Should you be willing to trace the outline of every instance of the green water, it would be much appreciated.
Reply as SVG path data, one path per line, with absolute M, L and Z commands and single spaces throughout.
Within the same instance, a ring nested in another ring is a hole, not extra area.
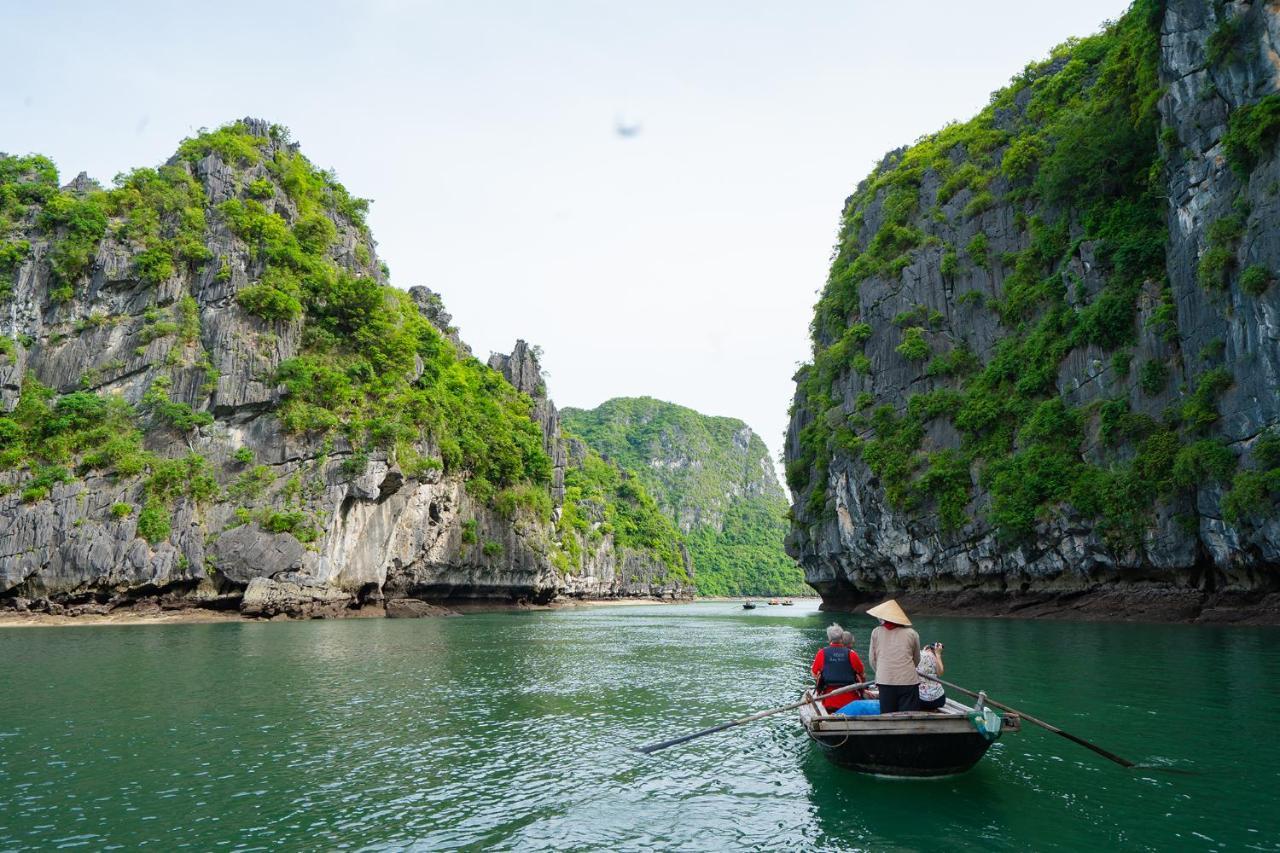
M 743 611 L 735 603 L 474 615 L 452 619 L 20 629 L 0 629 L 0 848 L 229 848 L 765 849 L 872 850 L 983 849 L 1280 849 L 1280 630 L 919 619 L 924 640 L 946 640 L 948 675 L 1146 764 L 1192 771 L 1194 775 L 1120 770 L 1073 744 L 1033 728 L 1003 737 L 973 772 L 948 780 L 894 781 L 859 776 L 827 764 L 790 714 L 646 757 L 627 748 L 797 698 L 827 617 L 806 606 Z M 871 620 L 852 616 L 862 651 Z

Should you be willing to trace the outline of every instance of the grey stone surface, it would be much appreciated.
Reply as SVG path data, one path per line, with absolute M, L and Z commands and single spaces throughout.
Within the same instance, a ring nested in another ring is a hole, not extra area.
M 224 532 L 217 538 L 211 551 L 213 565 L 224 578 L 236 583 L 249 584 L 254 578 L 263 577 L 270 578 L 284 572 L 298 571 L 302 568 L 304 551 L 302 544 L 290 533 L 273 534 L 262 530 L 255 525 L 243 525 Z
M 386 617 L 391 618 L 419 618 L 455 616 L 460 615 L 457 611 L 431 604 L 417 599 L 400 598 L 388 600 L 385 605 Z
M 0 413 L 11 412 L 18 402 L 21 391 L 21 379 L 25 373 L 27 356 L 25 347 L 19 342 L 10 340 L 12 352 L 8 353 L 0 352 Z
M 534 420 L 539 424 L 544 436 L 544 449 L 552 461 L 552 497 L 557 505 L 563 501 L 564 491 L 564 476 L 568 453 L 560 432 L 560 419 L 556 406 L 548 397 L 546 386 L 537 354 L 524 340 L 518 340 L 510 355 L 493 353 L 489 360 L 489 366 L 501 373 L 516 389 L 530 396 L 534 403 Z
M 408 293 L 424 317 L 453 343 L 458 352 L 466 357 L 472 355 L 472 349 L 461 339 L 458 329 L 452 325 L 452 316 L 446 311 L 441 296 L 424 286 L 409 287 Z
M 12 353 L 0 355 L 0 412 L 16 405 L 24 377 L 38 380 L 62 393 L 85 389 L 138 403 L 157 376 L 172 377 L 171 398 L 214 416 L 214 423 L 183 434 L 165 427 L 147 432 L 147 449 L 173 459 L 196 451 L 207 459 L 223 493 L 198 505 L 181 499 L 172 504 L 170 536 L 153 544 L 137 535 L 138 513 L 147 500 L 141 477 L 117 479 L 88 472 L 37 501 L 23 501 L 24 471 L 0 471 L 0 602 L 45 601 L 58 608 L 100 601 L 159 601 L 167 606 L 230 606 L 242 599 L 244 613 L 263 616 L 339 615 L 356 603 L 412 597 L 547 601 L 561 595 L 691 595 L 691 588 L 662 586 L 666 569 L 637 555 L 617 553 L 611 534 L 582 545 L 580 564 L 558 569 L 552 562 L 560 535 L 552 520 L 530 517 L 504 518 L 469 498 L 462 479 L 431 470 L 410 478 L 383 454 L 374 452 L 355 476 L 343 468 L 354 452 L 347 438 L 286 434 L 274 413 L 285 392 L 273 379 L 278 366 L 301 350 L 301 322 L 267 322 L 247 313 L 234 301 L 238 291 L 261 278 L 265 262 L 212 212 L 204 236 L 212 261 L 183 267 L 158 285 L 141 282 L 133 270 L 137 248 L 109 232 L 69 302 L 50 300 L 49 235 L 29 222 L 30 256 L 14 273 L 14 296 L 0 312 L 0 334 L 15 342 Z M 496 368 L 530 397 L 554 467 L 551 497 L 559 508 L 568 453 L 533 350 L 522 342 Z M 263 165 L 237 170 L 212 153 L 193 166 L 171 159 L 198 179 L 211 206 L 238 196 L 247 181 L 273 177 Z M 370 236 L 352 222 L 330 212 L 337 233 L 331 259 L 349 273 L 385 279 Z M 451 340 L 460 358 L 471 357 L 437 294 L 417 286 L 409 294 L 424 316 Z M 194 340 L 150 333 L 155 319 L 170 321 L 180 299 L 188 295 L 196 301 L 201 330 Z M 298 150 L 264 121 L 250 119 L 266 158 Z M 308 536 L 269 532 L 262 527 L 272 512 L 300 512 Z M 280 186 L 265 203 L 290 223 L 299 213 Z M 432 457 L 439 451 L 425 438 L 416 449 Z M 78 193 L 92 188 L 83 175 L 71 184 Z M 247 448 L 253 462 L 238 461 L 234 454 Z M 130 513 L 116 517 L 115 504 L 128 504 Z M 409 379 L 422 375 L 420 359 Z
M 354 604 L 354 598 L 350 593 L 309 578 L 296 575 L 279 579 L 256 577 L 249 582 L 244 592 L 240 610 L 245 615 L 271 618 L 280 615 L 296 618 L 320 618 L 340 615 Z
M 1147 326 L 1160 300 L 1160 282 L 1149 282 L 1139 300 L 1139 339 L 1132 348 L 1134 369 L 1150 358 L 1175 365 L 1165 391 L 1152 397 L 1140 392 L 1132 378 L 1117 377 L 1109 354 L 1090 346 L 1072 351 L 1059 365 L 1056 387 L 1068 404 L 1082 406 L 1116 396 L 1126 396 L 1132 410 L 1160 419 L 1210 368 L 1226 366 L 1235 382 L 1218 402 L 1222 417 L 1213 432 L 1236 449 L 1247 467 L 1256 437 L 1280 424 L 1280 286 L 1254 298 L 1237 287 L 1208 291 L 1197 282 L 1196 269 L 1212 223 L 1234 212 L 1239 197 L 1250 211 L 1237 256 L 1239 270 L 1255 262 L 1280 271 L 1280 156 L 1260 163 L 1246 179 L 1233 173 L 1220 145 L 1230 112 L 1280 89 L 1280 6 L 1268 3 L 1168 0 L 1161 34 L 1160 81 L 1165 90 L 1158 104 L 1164 127 L 1176 137 L 1166 175 L 1168 207 L 1167 279 L 1177 308 L 1178 338 L 1167 342 Z M 818 516 L 806 508 L 808 490 L 792 496 L 795 517 L 787 548 L 803 565 L 808 580 L 830 601 L 856 600 L 885 589 L 1027 591 L 1087 589 L 1099 584 L 1150 580 L 1202 590 L 1257 590 L 1271 584 L 1280 549 L 1280 522 L 1273 519 L 1232 527 L 1221 521 L 1221 486 L 1203 483 L 1192 498 L 1177 498 L 1160 508 L 1141 546 L 1123 554 L 1109 548 L 1092 521 L 1063 510 L 1042 522 L 1030 542 L 1014 549 L 999 543 L 982 516 L 990 497 L 975 478 L 968 514 L 974 520 L 958 532 L 943 532 L 935 519 L 899 513 L 885 501 L 884 489 L 864 462 L 835 451 L 824 483 L 829 511 Z M 992 313 L 956 301 L 968 291 L 999 299 L 1004 275 L 997 262 L 988 271 L 966 263 L 950 280 L 940 274 L 943 245 L 920 249 L 898 281 L 873 276 L 859 285 L 860 313 L 874 330 L 864 349 L 873 364 L 870 378 L 852 372 L 839 378 L 833 391 L 848 416 L 859 393 L 867 390 L 901 410 L 910 396 L 942 386 L 895 352 L 899 332 L 890 320 L 920 304 L 944 318 L 927 337 L 935 352 L 964 342 L 985 362 L 1005 333 Z M 1013 224 L 1020 205 L 1003 201 L 974 218 L 959 215 L 972 196 L 966 189 L 941 206 L 944 217 L 918 216 L 914 224 L 941 243 L 963 248 L 979 229 L 987 234 L 991 258 L 1026 248 L 1026 235 Z M 1090 243 L 1082 242 L 1068 267 L 1070 304 L 1087 305 L 1106 284 Z M 1240 59 L 1211 66 L 1205 48 L 1221 13 L 1244 20 Z M 800 390 L 785 446 L 788 460 L 800 455 L 799 435 L 811 418 Z M 921 448 L 924 452 L 959 447 L 959 434 L 929 425 Z M 861 234 L 864 244 L 883 219 L 878 200 L 867 207 Z M 922 199 L 937 191 L 937 176 L 927 172 L 921 183 Z M 1005 188 L 999 178 L 992 184 L 998 199 Z

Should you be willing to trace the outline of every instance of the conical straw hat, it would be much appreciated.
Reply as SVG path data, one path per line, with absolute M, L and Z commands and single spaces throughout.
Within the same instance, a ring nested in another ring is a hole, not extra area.
M 890 599 L 866 611 L 867 615 L 900 625 L 911 626 L 911 622 L 895 599 Z

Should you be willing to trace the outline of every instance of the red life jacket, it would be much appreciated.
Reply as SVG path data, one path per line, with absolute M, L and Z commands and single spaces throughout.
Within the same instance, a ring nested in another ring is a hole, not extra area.
M 823 649 L 823 665 L 818 684 L 818 690 L 834 689 L 858 682 L 857 674 L 851 663 L 851 650 L 841 645 L 829 645 Z

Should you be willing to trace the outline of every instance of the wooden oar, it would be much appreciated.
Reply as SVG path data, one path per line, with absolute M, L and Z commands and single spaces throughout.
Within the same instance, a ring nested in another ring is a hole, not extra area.
M 863 682 L 835 689 L 820 696 L 816 696 L 790 704 L 746 716 L 693 733 L 669 740 L 636 748 L 636 751 L 647 754 L 738 726 L 822 700 L 831 696 L 840 695 L 873 686 L 874 682 Z
M 986 703 L 1009 712 L 1018 714 L 1021 718 L 1085 747 L 1110 760 L 1127 768 L 1135 766 L 1133 762 L 1109 752 L 1093 743 L 1016 709 L 989 698 L 985 698 Z M 979 699 L 979 694 L 945 680 L 921 673 L 922 677 L 935 681 L 969 696 Z

